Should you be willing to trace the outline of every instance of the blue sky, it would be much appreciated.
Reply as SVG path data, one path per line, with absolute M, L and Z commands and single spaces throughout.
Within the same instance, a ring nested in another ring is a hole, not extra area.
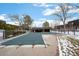
M 34 20 L 39 20 L 37 19 L 43 18 L 52 19 L 52 16 L 44 16 L 42 13 L 43 10 L 47 8 L 45 7 L 38 7 L 33 5 L 35 4 L 29 3 L 24 3 L 26 4 L 22 3 L 24 4 L 20 3 L 8 3 L 10 4 L 6 3 L 2 3 L 1 5 L 0 3 L 0 14 L 26 14 L 31 16 Z M 50 8 L 53 8 L 51 5 Z
M 57 12 L 55 11 L 59 9 L 60 8 L 56 5 L 58 4 L 52 3 L 0 3 L 0 19 L 3 19 L 8 22 L 12 22 L 11 21 L 8 17 L 6 20 L 4 16 L 5 16 L 9 14 L 17 14 L 22 15 L 23 14 L 30 15 L 33 20 L 38 21 L 40 21 L 53 20 L 48 22 L 53 22 L 53 24 L 55 19 L 56 21 L 56 17 L 50 14 Z M 78 9 L 74 9 L 69 11 L 71 13 L 79 13 L 79 7 Z M 79 18 L 79 16 L 78 18 L 79 14 L 78 14 L 73 17 L 67 20 L 71 20 L 74 19 Z M 79 5 L 78 3 L 77 5 Z M 37 23 L 36 21 L 35 23 Z M 38 26 L 39 26 L 39 25 L 38 24 Z

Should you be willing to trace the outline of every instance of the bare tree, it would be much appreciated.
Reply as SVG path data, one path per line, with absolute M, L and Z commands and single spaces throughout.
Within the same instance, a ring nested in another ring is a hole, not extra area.
M 21 26 L 22 24 L 22 20 L 20 19 L 20 15 L 9 15 L 10 19 L 13 21 L 15 21 L 19 23 L 18 25 Z
M 56 17 L 63 22 L 64 28 L 63 27 L 64 30 L 64 34 L 66 29 L 66 28 L 65 24 L 66 26 L 66 20 L 72 16 L 68 14 L 70 13 L 69 12 L 71 9 L 70 4 L 64 3 L 60 3 L 62 4 L 58 4 L 59 9 L 58 10 L 57 12 L 52 15 L 58 16 Z
M 15 14 L 15 16 L 13 13 L 12 15 L 8 15 L 11 20 L 16 24 L 16 30 L 19 31 L 17 30 L 22 31 L 24 30 L 22 26 L 23 22 L 22 23 L 22 18 L 21 17 L 23 16 L 19 15 Z
M 69 14 L 69 11 L 74 8 L 73 7 L 71 4 L 67 3 L 60 3 L 62 4 L 58 4 L 58 8 L 59 7 L 57 11 L 52 15 L 54 15 L 60 20 L 61 20 L 64 26 L 63 25 L 64 33 L 65 33 L 66 28 L 65 24 L 66 26 L 66 21 L 74 15 L 78 13 Z
M 33 21 L 29 15 L 24 15 L 23 18 L 24 16 L 24 21 L 23 19 L 25 29 L 30 29 L 32 22 Z

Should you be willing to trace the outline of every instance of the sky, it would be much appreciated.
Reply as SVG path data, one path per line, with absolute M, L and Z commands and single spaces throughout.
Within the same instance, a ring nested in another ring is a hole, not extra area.
M 44 18 L 51 19 L 52 17 L 53 16 L 47 17 L 48 16 L 45 17 L 42 12 L 43 11 L 47 8 L 50 8 L 48 7 L 53 8 L 52 6 L 54 6 L 52 4 L 48 5 L 35 4 L 29 3 L 21 4 L 23 3 L 15 3 L 14 4 L 12 3 L 7 4 L 9 3 L 3 3 L 5 4 L 1 3 L 0 6 L 0 14 L 26 14 L 31 16 L 34 20 L 39 20 L 37 19 Z
M 51 23 L 55 23 L 56 21 L 56 16 L 51 15 L 56 12 L 56 9 L 58 12 L 59 6 L 58 8 L 57 4 L 53 3 L 0 3 L 0 18 L 1 20 L 5 20 L 7 23 L 14 24 L 18 24 L 18 22 L 14 21 L 16 22 L 14 22 L 7 17 L 5 17 L 9 14 L 17 14 L 21 15 L 24 14 L 32 16 L 31 17 L 34 21 L 33 27 L 34 26 L 42 26 L 42 24 L 45 20 L 46 21 L 50 22 Z M 68 11 L 71 13 L 76 13 L 74 12 L 78 13 L 79 11 L 79 9 L 75 9 Z M 76 15 L 70 19 L 67 20 L 70 20 L 78 18 L 79 14 Z M 37 24 L 39 25 L 34 25 Z M 78 4 L 77 3 L 77 5 L 78 5 Z M 61 25 L 61 22 L 60 23 Z M 43 22 L 42 22 L 42 21 L 43 21 Z

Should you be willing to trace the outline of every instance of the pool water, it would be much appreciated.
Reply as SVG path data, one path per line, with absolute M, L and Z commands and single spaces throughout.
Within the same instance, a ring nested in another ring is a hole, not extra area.
M 31 32 L 28 34 L 26 33 L 25 35 L 15 38 L 11 40 L 9 40 L 7 41 L 2 43 L 2 45 L 44 45 L 44 40 L 43 42 L 42 34 L 55 34 L 51 32 Z
M 32 33 L 34 32 L 28 34 L 18 37 L 19 38 L 15 38 L 11 40 L 9 40 L 7 41 L 2 43 L 2 45 L 34 45 L 32 44 L 37 45 L 44 45 L 44 42 L 42 38 L 42 34 L 40 33 Z

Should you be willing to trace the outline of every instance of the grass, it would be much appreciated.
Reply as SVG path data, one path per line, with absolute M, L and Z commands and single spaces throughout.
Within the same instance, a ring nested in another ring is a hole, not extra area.
M 68 52 L 69 55 L 72 55 L 71 53 L 73 53 L 74 56 L 78 55 L 79 56 L 79 48 L 77 46 L 79 46 L 79 40 L 76 39 L 68 36 L 62 36 L 62 39 L 65 40 L 65 39 L 68 40 L 69 42 L 71 42 L 72 45 L 73 45 L 73 47 L 68 46 L 69 48 L 73 49 L 73 51 L 72 50 L 67 49 L 68 51 L 70 51 L 70 52 Z M 61 46 L 61 50 L 63 50 L 63 47 Z M 64 53 L 64 51 L 62 51 Z M 70 53 L 70 52 L 72 52 Z M 76 52 L 74 53 L 74 52 Z M 74 51 L 74 52 L 73 51 Z M 75 54 L 76 53 L 76 54 Z
M 70 41 L 72 45 L 76 47 L 77 46 L 79 46 L 79 40 L 75 39 L 76 38 L 67 37 L 67 41 L 68 39 Z M 79 56 L 79 48 L 74 49 L 73 47 L 74 52 Z
M 79 47 L 79 40 L 69 37 L 67 37 L 67 41 L 68 40 L 76 47 L 77 44 Z
M 79 56 L 79 47 L 78 49 L 74 49 L 75 53 Z

